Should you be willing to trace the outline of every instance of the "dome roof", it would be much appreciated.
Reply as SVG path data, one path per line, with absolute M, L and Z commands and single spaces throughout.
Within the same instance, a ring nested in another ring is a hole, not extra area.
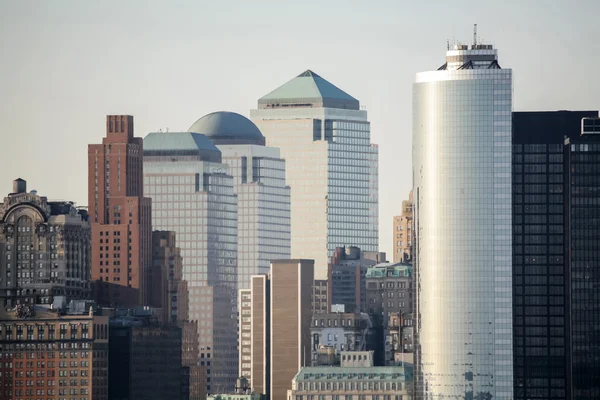
M 250 144 L 265 145 L 265 138 L 255 124 L 247 118 L 237 113 L 221 111 L 208 114 L 196 121 L 187 131 L 200 133 L 212 140 L 214 144 Z

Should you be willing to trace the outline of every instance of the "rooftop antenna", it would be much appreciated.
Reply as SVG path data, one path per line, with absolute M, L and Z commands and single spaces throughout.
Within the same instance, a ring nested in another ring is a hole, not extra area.
M 450 43 L 448 38 L 447 41 L 447 50 L 450 50 Z
M 477 44 L 477 24 L 474 24 L 473 42 L 473 44 L 476 48 Z

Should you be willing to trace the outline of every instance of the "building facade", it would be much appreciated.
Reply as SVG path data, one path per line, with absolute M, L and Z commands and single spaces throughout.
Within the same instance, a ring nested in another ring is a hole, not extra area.
M 161 322 L 164 324 L 170 323 L 175 324 L 188 320 L 189 314 L 189 301 L 187 281 L 183 280 L 183 259 L 181 255 L 181 251 L 176 242 L 176 233 L 172 231 L 152 231 L 152 265 L 150 273 L 151 289 L 150 299 L 152 306 L 161 309 Z
M 378 251 L 378 148 L 370 142 L 370 126 L 366 111 L 360 109 L 359 101 L 308 69 L 295 78 L 258 100 L 258 109 L 251 111 L 251 118 L 265 136 L 267 145 L 281 149 L 281 157 L 286 160 L 286 183 L 292 187 L 291 198 L 291 257 L 315 259 L 315 279 L 326 280 L 328 261 L 337 247 L 355 245 L 366 251 Z
M 26 182 L 20 178 L 13 182 L 13 193 L 9 194 L 0 205 L 0 304 L 9 308 L 21 303 L 52 305 L 55 301 L 63 304 L 70 299 L 87 299 L 90 294 L 90 229 L 87 212 L 78 209 L 70 202 L 49 202 L 46 197 L 38 196 L 35 191 L 26 193 Z
M 403 314 L 412 312 L 412 292 L 413 288 L 412 267 L 410 264 L 400 263 L 395 264 L 387 263 L 382 263 L 368 268 L 366 274 L 366 293 L 368 313 L 374 318 L 374 322 L 387 326 L 391 313 Z
M 313 315 L 312 323 L 310 328 L 311 336 L 311 347 L 312 351 L 311 360 L 311 365 L 316 366 L 322 364 L 319 360 L 320 351 L 323 347 L 331 349 L 339 362 L 339 355 L 344 351 L 362 351 L 371 350 L 373 337 L 371 318 L 367 314 L 361 313 L 328 313 L 326 314 Z
M 95 316 L 91 310 L 80 313 L 62 312 L 29 304 L 21 304 L 12 309 L 0 308 L 0 398 L 10 400 L 29 398 L 48 400 L 61 399 L 108 400 L 108 316 Z
M 470 47 L 458 43 L 446 52 L 446 62 L 438 70 L 418 73 L 413 88 L 413 187 L 415 244 L 416 298 L 416 366 L 417 380 L 416 395 L 418 399 L 438 399 L 452 397 L 457 399 L 490 398 L 501 400 L 513 399 L 512 311 L 511 149 L 512 71 L 500 67 L 496 50 L 490 45 L 474 44 Z
M 243 355 L 250 353 L 251 367 L 249 381 L 251 390 L 256 393 L 269 393 L 271 385 L 271 365 L 270 360 L 271 326 L 271 284 L 269 275 L 260 275 L 251 277 L 251 310 L 250 319 L 246 316 L 242 316 L 241 321 L 241 333 L 250 332 L 251 342 L 251 349 L 244 351 Z M 242 341 L 241 349 L 247 349 L 247 343 Z M 245 367 L 242 361 L 242 367 Z
M 101 144 L 92 144 L 88 146 L 88 202 L 92 235 L 91 242 L 92 264 L 92 274 L 94 294 L 99 304 L 114 306 L 133 306 L 149 304 L 148 278 L 151 259 L 151 200 L 143 196 L 143 144 L 141 138 L 134 137 L 133 117 L 125 115 L 108 115 L 106 123 L 106 135 Z
M 265 139 L 256 125 L 242 115 L 230 112 L 215 112 L 202 117 L 191 126 L 189 131 L 200 133 L 208 137 L 222 153 L 222 162 L 228 165 L 230 173 L 234 179 L 234 186 L 238 201 L 238 289 L 246 289 L 250 287 L 250 276 L 269 273 L 270 260 L 290 258 L 290 189 L 285 180 L 285 160 L 280 158 L 279 149 L 264 146 Z
M 266 394 L 269 399 L 281 399 L 286 397 L 287 391 L 291 386 L 291 381 L 301 367 L 310 363 L 311 351 L 310 352 L 311 294 L 314 277 L 314 260 L 274 260 L 271 265 L 270 288 L 270 357 L 270 389 Z
M 400 216 L 394 216 L 393 223 L 393 259 L 394 263 L 403 262 L 411 262 L 412 258 L 412 245 L 413 237 L 412 233 L 413 213 L 413 195 L 411 190 L 408 200 L 404 200 L 402 203 L 402 212 Z
M 569 213 L 565 206 L 571 196 L 565 188 L 571 170 L 566 163 L 564 137 L 577 140 L 581 132 L 582 118 L 598 117 L 598 111 L 573 111 L 537 112 L 514 112 L 512 122 L 513 155 L 512 168 L 513 190 L 512 198 L 513 270 L 513 299 L 514 395 L 516 400 L 535 399 L 559 399 L 570 398 L 570 325 L 569 308 L 570 276 L 567 226 Z
M 598 193 L 600 193 L 600 117 L 588 117 L 582 119 L 580 136 L 573 139 L 567 138 L 565 142 L 565 169 L 569 174 L 565 187 L 568 196 L 567 211 L 569 218 L 566 233 L 566 241 L 569 257 L 567 268 L 570 273 L 570 291 L 568 301 L 570 305 L 570 312 L 568 316 L 570 321 L 570 364 L 567 375 L 570 385 L 569 396 L 573 399 L 597 399 L 600 395 L 600 317 L 600 304 L 598 296 L 598 288 L 600 284 L 600 251 L 598 244 L 600 237 L 600 203 Z M 550 325 L 562 323 L 562 318 L 550 317 Z
M 344 306 L 345 312 L 367 312 L 366 301 L 366 274 L 369 267 L 386 261 L 386 254 L 381 252 L 364 252 L 360 249 L 353 246 L 347 248 L 341 247 L 336 249 L 335 253 L 330 260 L 328 282 L 330 286 L 331 300 L 331 304 Z
M 207 137 L 197 133 L 183 132 L 151 133 L 144 138 L 144 190 L 153 202 L 152 224 L 155 229 L 174 231 L 183 257 L 183 279 L 187 282 L 189 290 L 189 319 L 197 322 L 201 366 L 206 366 L 207 378 L 206 387 L 207 393 L 231 391 L 238 373 L 237 327 L 237 198 L 234 192 L 233 178 L 228 174 L 228 165 L 221 163 L 221 153 Z
M 109 339 L 109 395 L 110 399 L 166 399 L 188 399 L 189 395 L 183 392 L 182 377 L 182 329 L 176 326 L 160 325 L 157 320 L 152 321 L 149 315 L 137 315 L 118 316 L 110 320 Z

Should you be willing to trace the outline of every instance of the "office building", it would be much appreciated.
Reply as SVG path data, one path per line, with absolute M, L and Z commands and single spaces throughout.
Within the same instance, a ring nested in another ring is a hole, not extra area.
M 515 400 L 538 399 L 559 399 L 570 398 L 571 369 L 570 342 L 570 303 L 577 308 L 570 298 L 571 269 L 569 265 L 571 254 L 568 250 L 568 220 L 570 213 L 564 206 L 570 202 L 571 195 L 564 189 L 571 174 L 564 155 L 570 148 L 564 145 L 565 137 L 573 141 L 579 140 L 583 118 L 598 117 L 598 111 L 571 111 L 537 112 L 514 112 L 512 120 L 512 166 L 513 192 L 512 196 L 513 272 L 514 391 Z
M 246 289 L 250 287 L 250 276 L 269 273 L 270 260 L 290 258 L 290 189 L 285 180 L 285 161 L 280 156 L 279 148 L 265 147 L 265 139 L 256 125 L 244 116 L 231 112 L 215 112 L 202 117 L 191 126 L 189 131 L 203 134 L 211 140 L 222 153 L 222 163 L 229 165 L 229 172 L 233 177 L 235 191 L 238 201 L 238 289 Z
M 565 139 L 565 169 L 569 174 L 565 187 L 568 195 L 567 210 L 569 217 L 565 238 L 569 256 L 567 268 L 570 273 L 570 291 L 568 301 L 570 305 L 570 365 L 566 376 L 571 386 L 568 394 L 573 399 L 596 399 L 600 397 L 600 319 L 600 303 L 598 295 L 600 284 L 600 250 L 598 244 L 600 240 L 600 201 L 598 195 L 600 191 L 600 117 L 583 117 L 580 137 Z M 550 326 L 563 324 L 562 317 L 550 318 Z M 550 310 L 561 307 L 550 302 Z
M 125 115 L 108 115 L 106 122 L 106 135 L 101 144 L 92 144 L 88 146 L 88 201 L 91 229 L 92 274 L 94 295 L 99 304 L 125 307 L 149 304 L 148 277 L 151 259 L 151 200 L 143 196 L 143 144 L 141 138 L 134 137 L 133 117 Z
M 144 139 L 144 193 L 153 200 L 152 222 L 154 229 L 175 231 L 183 260 L 183 279 L 187 282 L 189 290 L 189 319 L 197 322 L 201 366 L 206 366 L 206 389 L 208 393 L 230 391 L 238 374 L 237 326 L 237 203 L 233 179 L 228 173 L 228 165 L 221 163 L 221 153 L 210 140 L 201 134 L 188 132 L 149 133 Z
M 413 237 L 412 233 L 413 213 L 413 195 L 411 190 L 408 200 L 404 200 L 402 203 L 402 212 L 400 216 L 393 216 L 393 259 L 394 263 L 403 262 L 411 262 L 412 258 L 412 245 Z
M 330 289 L 330 282 L 326 279 L 320 279 L 318 280 L 314 280 L 312 287 L 312 291 L 311 310 L 312 315 L 318 314 L 322 314 L 330 312 L 331 308 Z
M 311 337 L 312 360 L 311 365 L 315 366 L 324 364 L 319 359 L 322 354 L 321 350 L 324 348 L 333 350 L 333 355 L 337 360 L 339 366 L 339 355 L 344 351 L 362 351 L 371 350 L 373 346 L 373 340 L 372 323 L 370 317 L 364 313 L 333 313 L 313 315 L 312 322 L 310 329 Z
M 510 69 L 501 68 L 496 51 L 491 45 L 473 43 L 471 47 L 460 44 L 449 47 L 444 64 L 436 70 L 418 73 L 413 88 L 413 189 L 415 245 L 413 258 L 416 274 L 416 385 L 416 398 L 491 398 L 503 400 L 513 399 L 512 306 L 511 149 L 512 74 Z
M 109 399 L 180 399 L 187 398 L 182 391 L 182 329 L 176 326 L 160 325 L 150 312 L 131 310 L 126 310 L 126 315 L 118 315 L 110 320 L 109 337 Z
M 250 299 L 251 375 L 249 379 L 251 390 L 256 393 L 263 393 L 270 399 L 284 398 L 291 385 L 292 378 L 303 365 L 310 364 L 311 354 L 311 299 L 314 265 L 314 260 L 276 260 L 271 263 L 271 275 L 252 276 L 251 280 Z M 241 333 L 248 332 L 244 326 L 248 323 L 247 315 L 242 317 Z M 250 344 L 241 339 L 242 346 Z
M 338 305 L 343 305 L 346 312 L 367 312 L 366 301 L 366 272 L 369 267 L 386 261 L 386 254 L 382 252 L 364 252 L 360 249 L 354 246 L 346 248 L 342 247 L 336 248 L 334 255 L 330 258 L 328 282 L 331 288 L 331 304 Z
M 270 390 L 267 394 L 270 399 L 285 398 L 287 391 L 290 387 L 292 379 L 300 368 L 310 362 L 310 335 L 311 313 L 310 295 L 314 276 L 314 260 L 294 260 L 281 260 L 273 261 L 271 265 L 270 286 L 270 324 L 270 374 Z
M 50 309 L 46 307 L 29 304 L 20 304 L 11 309 L 0 307 L 0 398 L 10 400 L 29 398 L 48 400 L 67 398 L 74 398 L 88 400 L 108 400 L 108 317 L 95 315 L 92 309 L 86 305 L 72 309 Z
M 172 231 L 152 231 L 152 265 L 150 273 L 151 279 L 151 292 L 150 299 L 152 306 L 161 309 L 160 319 L 163 324 L 171 323 L 176 324 L 188 320 L 189 314 L 189 308 L 188 287 L 187 283 L 183 278 L 183 261 L 180 248 L 176 245 L 176 233 Z
M 342 367 L 304 367 L 294 376 L 291 389 L 287 394 L 287 400 L 304 400 L 316 398 L 325 399 L 349 399 L 354 398 L 368 400 L 386 399 L 391 400 L 412 400 L 413 366 L 374 367 L 372 356 L 369 352 L 343 352 L 342 357 Z M 359 357 L 365 359 L 359 361 Z
M 295 258 L 315 259 L 315 280 L 327 280 L 327 268 L 329 260 L 337 247 L 354 245 L 365 251 L 378 251 L 378 148 L 370 142 L 370 124 L 365 110 L 360 108 L 359 101 L 308 69 L 301 74 L 258 100 L 258 109 L 251 111 L 251 118 L 265 137 L 267 145 L 281 149 L 281 157 L 286 160 L 286 183 L 291 186 L 291 256 Z
M 86 210 L 77 210 L 72 202 L 52 202 L 32 191 L 27 193 L 25 180 L 18 179 L 13 182 L 13 193 L 8 194 L 0 205 L 0 306 L 12 307 L 21 303 L 42 304 L 65 303 L 71 299 L 86 299 L 90 294 L 90 227 Z

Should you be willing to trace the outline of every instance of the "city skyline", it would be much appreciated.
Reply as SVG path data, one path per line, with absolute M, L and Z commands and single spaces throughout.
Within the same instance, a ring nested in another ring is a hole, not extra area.
M 414 73 L 436 62 L 435 55 L 454 37 L 470 44 L 472 24 L 478 22 L 483 39 L 491 39 L 501 50 L 502 59 L 515 70 L 515 110 L 595 109 L 594 97 L 600 88 L 600 81 L 587 79 L 600 56 L 593 49 L 592 25 L 585 23 L 600 6 L 593 1 L 579 2 L 577 8 L 563 2 L 545 8 L 538 2 L 469 6 L 470 2 L 458 2 L 439 4 L 437 15 L 429 15 L 424 5 L 404 5 L 382 2 L 375 6 L 357 3 L 352 8 L 327 3 L 318 14 L 311 5 L 293 6 L 286 12 L 273 1 L 244 5 L 230 19 L 227 5 L 201 3 L 178 9 L 166 3 L 129 3 L 116 9 L 98 4 L 62 2 L 44 4 L 0 2 L 1 43 L 11 61 L 0 66 L 0 84 L 13 105 L 0 110 L 6 131 L 20 133 L 10 138 L 16 146 L 28 145 L 30 152 L 23 156 L 4 147 L 1 156 L 8 166 L 0 170 L 3 192 L 10 192 L 10 182 L 19 175 L 51 199 L 73 199 L 80 205 L 87 205 L 85 188 L 72 182 L 85 181 L 85 149 L 88 143 L 97 143 L 103 135 L 102 121 L 107 114 L 134 114 L 139 137 L 157 129 L 184 130 L 195 117 L 218 110 L 236 111 L 247 117 L 257 98 L 276 85 L 310 67 L 366 104 L 372 126 L 372 142 L 380 145 L 380 250 L 392 254 L 391 218 L 400 213 L 401 201 L 411 187 L 411 175 L 396 176 L 395 170 L 407 170 L 410 165 L 410 86 Z M 57 157 L 44 171 L 51 175 L 70 169 L 70 180 L 58 181 L 44 178 L 35 161 L 45 156 L 46 149 L 54 146 L 68 152 L 70 157 Z M 359 45 L 366 53 L 343 67 L 339 57 Z M 347 25 L 357 27 L 346 37 L 327 36 L 324 25 L 339 29 Z M 505 30 L 498 20 L 514 21 L 513 29 Z M 267 67 L 260 61 L 273 54 L 278 54 Z M 208 56 L 225 62 L 198 63 Z M 327 46 L 314 46 L 325 34 Z M 158 29 L 162 22 L 174 29 Z M 267 39 L 272 46 L 257 46 Z M 277 12 L 284 12 L 279 19 L 272 18 Z M 395 157 L 400 149 L 407 157 Z M 552 63 L 543 61 L 551 53 Z M 212 93 L 205 97 L 196 93 Z

